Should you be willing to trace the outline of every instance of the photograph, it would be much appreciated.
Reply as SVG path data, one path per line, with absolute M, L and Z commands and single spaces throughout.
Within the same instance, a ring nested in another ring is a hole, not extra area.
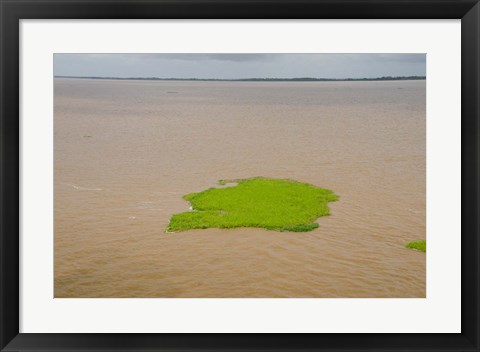
M 54 298 L 426 298 L 426 53 L 54 53 L 53 57 L 54 259 Z

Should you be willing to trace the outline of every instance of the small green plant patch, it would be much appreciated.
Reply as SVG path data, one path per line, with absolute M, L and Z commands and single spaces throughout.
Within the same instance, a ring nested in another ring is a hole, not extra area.
M 408 248 L 415 249 L 422 252 L 426 252 L 426 240 L 417 240 L 419 241 L 415 241 L 407 243 L 406 246 Z
M 219 181 L 220 186 L 236 181 L 237 185 L 224 188 L 211 188 L 201 192 L 188 194 L 182 197 L 192 205 L 192 211 L 172 215 L 166 232 L 175 232 L 193 229 L 220 228 L 254 227 L 280 231 L 304 232 L 311 231 L 319 226 L 314 221 L 318 218 L 329 214 L 327 203 L 338 200 L 338 196 L 328 189 L 323 189 L 312 185 L 291 180 L 262 178 L 259 177 L 241 180 L 223 180 Z

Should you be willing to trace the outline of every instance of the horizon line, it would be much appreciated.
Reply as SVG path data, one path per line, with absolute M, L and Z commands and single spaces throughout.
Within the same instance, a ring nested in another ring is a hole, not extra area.
M 54 75 L 54 78 L 88 79 L 122 80 L 148 80 L 171 81 L 251 81 L 255 82 L 270 81 L 370 81 L 393 80 L 426 80 L 426 76 L 385 76 L 366 78 L 368 77 L 360 78 L 327 78 L 305 77 L 283 78 L 230 78 L 178 78 L 170 77 L 172 78 L 149 77 L 119 77 L 97 76 L 76 76 Z

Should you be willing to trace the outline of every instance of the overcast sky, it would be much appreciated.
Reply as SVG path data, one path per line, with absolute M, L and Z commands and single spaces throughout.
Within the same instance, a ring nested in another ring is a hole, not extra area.
M 426 76 L 426 54 L 54 54 L 54 75 L 59 76 L 135 77 L 180 78 L 211 78 L 224 79 L 247 78 L 295 78 L 302 77 L 325 78 L 370 78 L 386 76 Z

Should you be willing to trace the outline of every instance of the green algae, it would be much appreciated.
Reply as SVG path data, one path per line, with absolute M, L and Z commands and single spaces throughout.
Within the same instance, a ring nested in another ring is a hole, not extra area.
M 167 232 L 176 232 L 194 229 L 219 228 L 225 229 L 243 227 L 252 227 L 280 231 L 304 232 L 311 231 L 319 226 L 314 221 L 322 216 L 329 215 L 328 202 L 336 201 L 339 197 L 329 190 L 317 187 L 313 185 L 285 179 L 273 179 L 257 177 L 248 179 L 236 180 L 219 180 L 220 185 L 236 182 L 236 185 L 223 188 L 211 188 L 201 192 L 188 194 L 182 197 L 192 205 L 192 211 L 175 214 L 171 217 L 169 224 L 166 229 Z
M 426 240 L 420 240 L 416 241 L 410 242 L 405 245 L 407 249 L 408 248 L 413 249 L 423 252 L 426 252 Z

